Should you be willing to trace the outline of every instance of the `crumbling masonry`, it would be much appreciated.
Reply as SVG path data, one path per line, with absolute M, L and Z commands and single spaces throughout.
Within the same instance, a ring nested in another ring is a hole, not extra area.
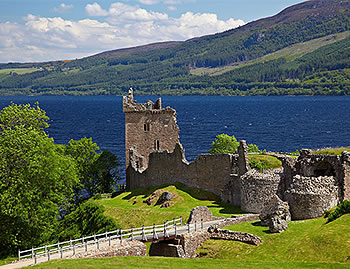
M 323 155 L 314 155 L 308 150 L 302 150 L 299 158 L 280 157 L 284 168 L 261 173 L 249 168 L 247 148 L 245 141 L 240 141 L 240 146 L 235 154 L 220 154 L 216 155 L 206 154 L 199 155 L 191 164 L 186 160 L 183 148 L 179 141 L 179 129 L 176 122 L 176 111 L 170 107 L 162 108 L 160 97 L 155 104 L 150 101 L 144 104 L 138 104 L 133 100 L 133 90 L 129 90 L 129 96 L 123 98 L 123 110 L 125 114 L 126 172 L 127 190 L 179 182 L 189 187 L 199 188 L 217 194 L 223 201 L 239 206 L 246 212 L 261 213 L 264 203 L 276 194 L 284 201 L 288 202 L 293 219 L 303 219 L 319 217 L 327 210 L 345 199 L 350 199 L 350 152 L 344 152 L 341 156 Z

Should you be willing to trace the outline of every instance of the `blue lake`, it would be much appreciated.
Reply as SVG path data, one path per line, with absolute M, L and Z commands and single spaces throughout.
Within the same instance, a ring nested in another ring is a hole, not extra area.
M 193 160 L 198 154 L 208 152 L 211 144 L 217 134 L 226 133 L 234 136 L 238 139 L 245 139 L 249 143 L 257 144 L 259 148 L 274 151 L 292 151 L 303 148 L 314 148 L 344 146 L 350 146 L 350 97 L 249 97 L 193 96 L 163 96 L 162 101 L 163 106 L 170 106 L 176 109 L 178 124 L 180 128 L 180 139 L 186 151 L 187 160 Z M 91 137 L 103 149 L 107 149 L 116 154 L 124 165 L 124 116 L 122 110 L 122 97 L 106 96 L 73 97 L 63 96 L 41 96 L 37 97 L 21 96 L 10 97 L 0 96 L 0 108 L 7 106 L 12 102 L 19 104 L 39 102 L 41 108 L 45 109 L 50 119 L 49 135 L 54 138 L 55 142 L 65 144 L 71 139 L 79 139 L 83 137 Z M 158 97 L 135 97 L 137 102 L 144 102 L 150 99 L 155 101 Z

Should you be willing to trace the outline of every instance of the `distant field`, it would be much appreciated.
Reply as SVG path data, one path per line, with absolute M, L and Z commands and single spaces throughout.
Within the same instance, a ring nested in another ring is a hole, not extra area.
M 291 61 L 308 53 L 314 51 L 319 48 L 336 42 L 344 39 L 350 36 L 350 31 L 346 31 L 341 33 L 329 35 L 321 38 L 314 39 L 309 41 L 296 44 L 285 48 L 264 56 L 256 60 L 251 61 L 247 63 L 243 63 L 231 66 L 226 66 L 214 68 L 199 68 L 190 70 L 191 75 L 207 75 L 214 76 L 222 74 L 229 71 L 249 65 L 261 62 L 277 59 L 282 57 L 286 57 L 287 61 Z
M 238 207 L 221 202 L 219 198 L 211 193 L 196 189 L 189 188 L 179 184 L 154 188 L 140 189 L 130 192 L 125 192 L 114 198 L 101 200 L 96 200 L 96 203 L 104 206 L 106 215 L 111 217 L 116 221 L 117 225 L 123 228 L 138 227 L 145 225 L 160 224 L 168 219 L 170 220 L 182 216 L 185 222 L 188 219 L 191 209 L 197 206 L 208 206 L 214 216 L 223 216 L 230 217 L 232 214 L 243 213 Z M 175 196 L 172 206 L 167 208 L 160 208 L 160 205 L 150 205 L 150 206 L 143 202 L 145 200 L 156 190 L 171 191 Z
M 33 72 L 43 70 L 40 68 L 11 68 L 9 69 L 0 69 L 0 75 L 4 74 L 7 75 L 11 73 L 22 74 L 31 73 Z

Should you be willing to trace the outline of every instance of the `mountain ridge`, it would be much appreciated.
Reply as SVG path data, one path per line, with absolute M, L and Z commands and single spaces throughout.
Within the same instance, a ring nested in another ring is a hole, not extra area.
M 189 71 L 199 68 L 214 68 L 240 64 L 250 62 L 293 45 L 344 32 L 350 31 L 350 0 L 311 0 L 287 8 L 276 14 L 221 33 L 194 38 L 184 41 L 171 41 L 154 43 L 135 47 L 107 51 L 80 59 L 69 61 L 59 61 L 40 63 L 14 63 L 0 65 L 4 75 L 0 75 L 0 94 L 124 94 L 130 86 L 133 86 L 138 94 L 227 94 L 231 95 L 264 94 L 350 94 L 350 89 L 347 68 L 349 60 L 339 58 L 342 52 L 347 50 L 347 39 L 338 41 L 343 46 L 337 46 L 330 44 L 332 57 L 317 52 L 314 59 L 303 56 L 306 62 L 296 59 L 292 61 L 284 56 L 263 63 L 259 62 L 249 67 L 240 68 L 210 79 L 204 75 L 194 75 Z M 312 72 L 331 72 L 335 70 L 344 70 L 345 78 L 340 90 L 334 90 L 332 85 L 327 85 L 327 90 L 319 82 L 316 87 L 321 87 L 322 91 L 312 91 L 304 86 Z M 34 72 L 22 74 L 6 73 L 4 69 L 24 67 L 36 68 Z M 338 65 L 333 61 L 340 61 L 343 65 Z M 281 89 L 281 83 L 289 87 Z M 278 87 L 277 92 L 272 89 Z

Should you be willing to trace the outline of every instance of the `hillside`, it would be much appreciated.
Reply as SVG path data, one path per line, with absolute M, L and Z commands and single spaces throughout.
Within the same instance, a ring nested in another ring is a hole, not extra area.
M 192 39 L 182 42 L 166 42 L 105 52 L 78 60 L 40 63 L 13 63 L 0 65 L 0 94 L 124 94 L 130 86 L 134 87 L 137 94 L 215 94 L 219 95 L 284 94 L 324 94 L 339 95 L 350 94 L 349 74 L 350 60 L 348 53 L 350 42 L 349 36 L 350 24 L 350 1 L 334 0 L 311 0 L 288 8 L 274 16 L 252 22 L 244 26 L 221 33 Z

